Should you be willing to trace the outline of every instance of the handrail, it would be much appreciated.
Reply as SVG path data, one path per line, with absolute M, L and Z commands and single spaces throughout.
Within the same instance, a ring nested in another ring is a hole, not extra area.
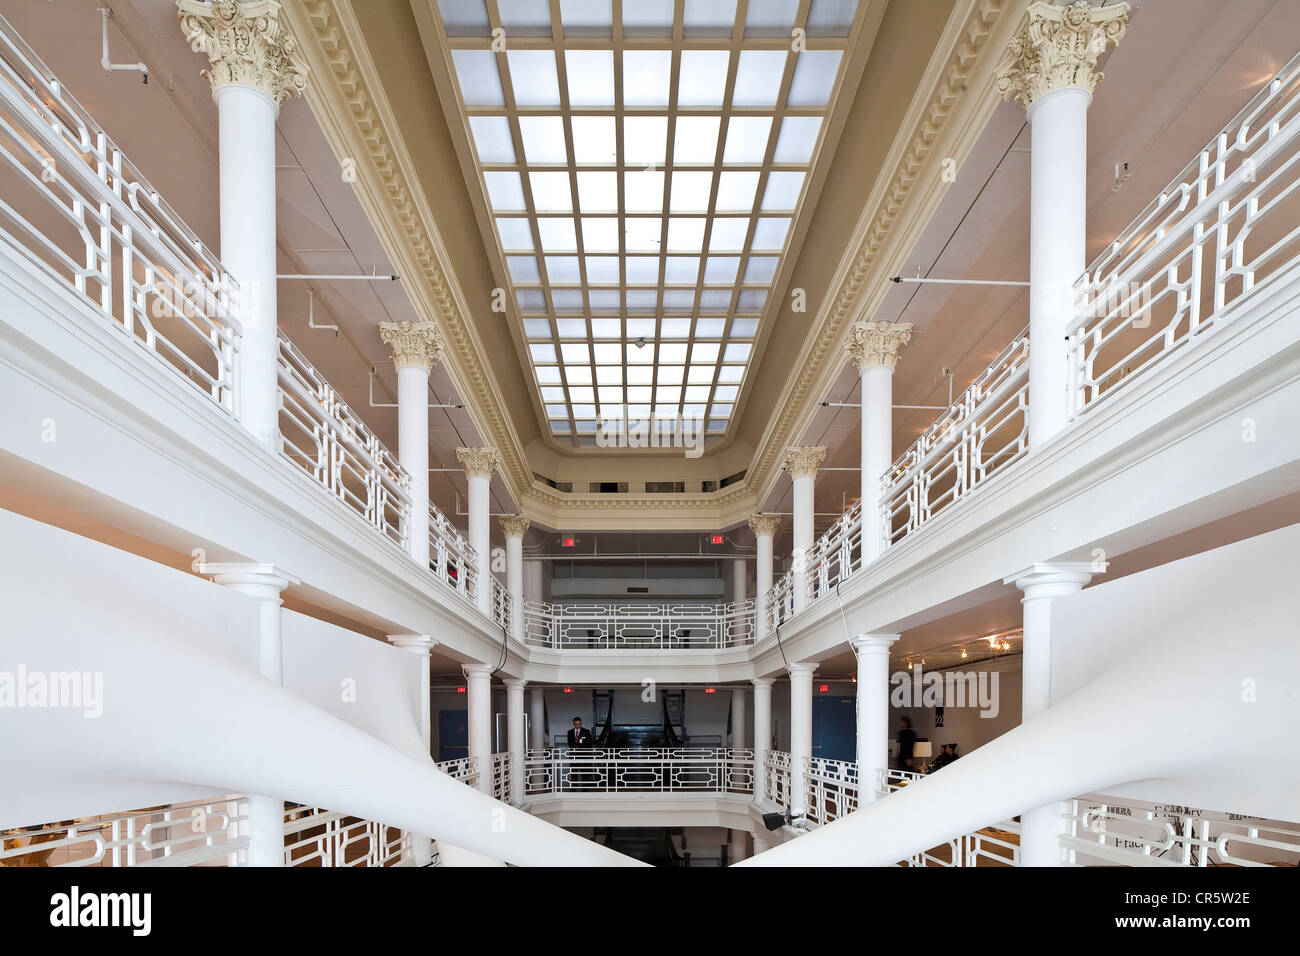
M 752 750 L 725 748 L 687 748 L 608 749 L 552 749 L 527 751 L 523 771 L 525 791 L 528 796 L 570 793 L 622 793 L 671 792 L 752 794 L 754 787 L 754 755 Z
M 661 603 L 647 604 L 613 603 L 554 604 L 542 602 L 524 602 L 524 644 L 559 650 L 645 650 L 649 649 L 672 650 L 705 649 L 718 650 L 749 645 L 755 640 L 755 601 L 748 600 L 729 604 Z

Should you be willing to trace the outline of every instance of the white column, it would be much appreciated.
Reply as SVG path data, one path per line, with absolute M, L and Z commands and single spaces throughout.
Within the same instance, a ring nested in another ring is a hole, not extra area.
M 1051 704 L 1051 606 L 1056 598 L 1075 593 L 1090 581 L 1094 568 L 1086 563 L 1061 562 L 1037 564 L 1007 578 L 1004 583 L 1013 584 L 1023 592 L 1022 697 L 1022 724 L 1048 709 Z M 1058 866 L 1062 863 L 1058 837 L 1067 830 L 1061 815 L 1065 812 L 1064 804 L 1057 803 L 1021 813 L 1021 866 Z
M 492 668 L 486 665 L 474 664 L 463 666 L 467 684 L 467 719 L 468 753 L 471 758 L 476 758 L 479 777 L 479 789 L 491 796 L 493 789 L 491 758 L 492 754 L 491 699 L 491 678 Z
M 417 718 L 426 756 L 431 758 L 431 741 L 430 653 L 438 642 L 428 635 L 404 634 L 389 636 L 388 640 L 395 646 L 410 652 L 417 656 L 420 689 Z M 417 866 L 427 866 L 431 864 L 433 851 L 431 837 L 411 832 L 412 863 Z
M 847 351 L 859 370 L 861 386 L 861 498 L 863 521 L 861 547 L 864 566 L 883 552 L 886 541 L 880 502 L 885 490 L 882 478 L 893 463 L 892 438 L 892 380 L 900 349 L 911 339 L 911 323 L 867 322 L 857 322 L 852 329 Z
M 379 331 L 382 341 L 392 349 L 397 376 L 399 460 L 409 476 L 410 511 L 407 522 L 407 551 L 421 568 L 428 568 L 430 556 L 429 531 L 429 441 L 428 386 L 431 369 L 442 355 L 441 339 L 436 327 L 428 323 L 380 323 Z
M 766 786 L 766 777 L 764 771 L 765 756 L 771 748 L 771 692 L 773 681 L 770 677 L 752 678 L 754 689 L 754 797 L 757 802 L 767 799 Z
M 1126 30 L 1129 8 L 1125 2 L 1093 7 L 1036 3 L 1031 6 L 1021 31 L 1014 39 L 996 75 L 999 91 L 1024 105 L 1031 128 L 1029 439 L 1031 449 L 1042 445 L 1062 430 L 1068 418 L 1067 327 L 1074 314 L 1073 286 L 1086 267 L 1087 111 L 1099 76 L 1094 65 L 1107 47 L 1118 43 Z
M 746 692 L 744 687 L 736 687 L 732 689 L 731 710 L 731 722 L 732 726 L 731 741 L 731 749 L 744 749 L 746 737 L 745 732 L 746 705 L 745 696 Z
M 852 642 L 857 656 L 856 712 L 857 730 L 856 753 L 859 781 L 859 800 L 863 805 L 875 800 L 877 771 L 889 769 L 889 659 L 890 649 L 900 636 L 896 634 L 861 634 Z
M 780 516 L 769 514 L 753 514 L 747 521 L 756 538 L 756 598 L 755 603 L 756 625 L 756 639 L 760 641 L 766 637 L 768 632 L 767 620 L 771 589 L 773 585 L 773 538 L 780 522 Z
M 220 256 L 239 288 L 237 314 L 242 324 L 237 385 L 238 417 L 246 429 L 269 448 L 275 449 L 279 439 L 278 410 L 277 264 L 275 127 L 281 103 L 305 89 L 306 77 L 292 37 L 280 22 L 280 4 L 269 1 L 208 4 L 197 0 L 179 0 L 178 9 L 182 31 L 194 48 L 207 54 L 211 65 L 207 73 L 219 113 Z
M 793 586 L 793 609 L 796 614 L 806 606 L 809 592 L 808 567 L 810 553 L 814 544 L 814 485 L 816 474 L 826 454 L 826 447 L 794 447 L 786 453 L 785 466 L 791 476 L 793 484 L 793 544 L 792 548 Z
M 508 751 L 510 756 L 510 776 L 509 801 L 517 806 L 524 801 L 525 718 L 524 695 L 525 680 L 509 678 L 504 681 L 506 688 L 507 734 Z
M 789 665 L 790 689 L 791 775 L 791 810 L 792 816 L 804 813 L 806 809 L 806 787 L 804 774 L 812 753 L 812 677 L 817 665 L 812 663 L 794 663 Z
M 484 614 L 491 615 L 490 497 L 490 483 L 492 475 L 500 462 L 499 454 L 493 448 L 457 448 L 456 453 L 458 459 L 464 467 L 467 480 L 468 540 L 476 555 L 477 585 L 476 605 Z
M 524 615 L 523 611 L 524 595 L 523 537 L 529 527 L 530 521 L 525 515 L 502 516 L 498 520 L 506 539 L 506 587 L 511 609 L 510 620 L 510 636 L 521 643 L 524 638 Z
M 278 685 L 283 685 L 283 660 L 281 594 L 287 586 L 299 584 L 298 579 L 270 563 L 204 563 L 199 566 L 199 574 L 211 576 L 214 582 L 249 596 L 256 601 L 254 626 L 257 638 L 257 665 L 260 675 Z M 284 808 L 282 799 L 261 795 L 248 795 L 247 847 L 246 858 L 249 866 L 284 866 Z
M 540 750 L 546 748 L 544 704 L 544 693 L 543 688 L 534 685 L 529 692 L 529 710 L 530 714 L 529 725 L 529 747 L 533 750 Z

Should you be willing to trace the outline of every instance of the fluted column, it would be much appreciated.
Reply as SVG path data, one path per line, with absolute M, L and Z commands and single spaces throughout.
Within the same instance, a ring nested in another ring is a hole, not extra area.
M 524 616 L 523 611 L 524 597 L 523 538 L 530 524 L 530 520 L 526 516 L 517 514 L 499 517 L 498 521 L 505 537 L 506 545 L 506 587 L 510 608 L 510 636 L 522 643 L 524 636 Z
M 509 678 L 504 681 L 506 687 L 507 747 L 510 758 L 509 789 L 508 801 L 516 805 L 522 803 L 524 798 L 525 720 L 524 695 L 525 680 Z
M 1022 683 L 1022 723 L 1031 719 L 1051 706 L 1051 606 L 1056 599 L 1075 593 L 1091 580 L 1093 569 L 1089 563 L 1058 562 L 1036 564 L 1015 575 L 1009 576 L 1004 583 L 1013 584 L 1023 592 Z M 1028 810 L 1021 815 L 1021 866 L 1061 866 L 1059 839 L 1066 829 L 1062 816 L 1065 811 L 1064 804 L 1054 803 L 1044 807 Z
M 1067 5 L 1043 2 L 1031 3 L 1021 30 L 1013 39 L 996 75 L 999 92 L 1025 106 L 1031 130 L 1030 287 L 1030 336 L 1028 436 L 1031 449 L 1046 443 L 1064 427 L 1068 418 L 1067 329 L 1075 314 L 1074 284 L 1086 267 L 1087 110 L 1101 73 L 1095 69 L 1099 56 L 1124 36 L 1130 8 L 1125 2 L 1096 7 L 1082 1 Z
M 780 524 L 780 516 L 771 514 L 754 514 L 749 517 L 748 523 L 756 538 L 756 584 L 755 607 L 757 640 L 762 641 L 768 633 L 768 622 L 773 582 L 773 543 L 774 535 Z
M 911 323 L 857 322 L 851 331 L 847 352 L 859 370 L 861 386 L 861 455 L 862 561 L 864 566 L 882 553 L 887 542 L 880 504 L 885 488 L 883 477 L 893 462 L 892 437 L 893 377 L 900 349 L 910 341 L 912 327 Z
M 199 573 L 211 577 L 214 582 L 249 596 L 256 601 L 256 649 L 258 670 L 261 676 L 277 685 L 283 686 L 282 592 L 289 586 L 299 584 L 298 579 L 271 563 L 204 563 L 199 565 Z M 282 799 L 261 795 L 247 795 L 248 819 L 242 826 L 248 839 L 246 858 L 249 866 L 279 867 L 284 865 L 284 805 Z
M 399 460 L 409 476 L 410 511 L 407 522 L 407 551 L 421 568 L 429 568 L 429 415 L 428 410 L 429 378 L 433 365 L 442 359 L 443 347 L 441 337 L 436 327 L 429 323 L 380 323 L 379 330 L 381 339 L 392 351 L 397 377 L 398 401 L 398 438 Z
M 856 713 L 857 725 L 856 757 L 859 779 L 859 801 L 863 804 L 874 801 L 876 794 L 876 771 L 889 769 L 889 656 L 891 647 L 900 638 L 899 634 L 860 634 L 852 643 L 857 656 Z
M 771 748 L 771 691 L 773 683 L 773 678 L 760 677 L 751 679 L 754 689 L 754 797 L 757 802 L 767 799 L 766 786 L 766 776 L 764 770 L 766 754 Z
M 788 668 L 790 681 L 791 789 L 791 815 L 796 818 L 806 812 L 806 792 L 805 771 L 812 754 L 812 677 L 816 669 L 816 663 L 791 663 Z
M 220 257 L 239 287 L 236 313 L 243 328 L 238 358 L 237 407 L 240 423 L 256 438 L 274 451 L 279 439 L 278 337 L 277 333 L 276 122 L 282 102 L 306 88 L 306 68 L 298 53 L 295 41 L 281 21 L 281 5 L 273 0 L 207 2 L 180 0 L 177 5 L 182 32 L 196 50 L 207 54 L 211 67 L 207 72 L 219 114 Z
M 814 541 L 815 510 L 814 505 L 814 484 L 817 473 L 825 457 L 826 450 L 824 446 L 793 447 L 787 451 L 784 464 L 793 481 L 793 545 L 792 549 L 793 585 L 793 609 L 796 614 L 806 606 L 809 595 L 808 564 Z
M 420 690 L 417 704 L 418 710 L 417 719 L 419 723 L 425 754 L 431 758 L 431 704 L 430 681 L 430 653 L 437 643 L 430 635 L 403 634 L 389 636 L 390 643 L 415 655 L 419 661 L 418 669 Z M 431 838 L 420 834 L 411 833 L 412 861 L 416 866 L 429 866 L 432 862 L 433 848 Z
M 467 483 L 468 537 L 470 546 L 475 550 L 477 578 L 476 605 L 485 614 L 491 617 L 490 522 L 490 484 L 492 476 L 500 461 L 499 453 L 493 448 L 461 448 L 456 449 L 458 461 L 464 466 Z
M 476 758 L 477 764 L 479 789 L 491 796 L 493 792 L 492 767 L 491 682 L 492 667 L 480 664 L 464 665 L 467 690 L 467 720 L 468 754 L 471 758 Z

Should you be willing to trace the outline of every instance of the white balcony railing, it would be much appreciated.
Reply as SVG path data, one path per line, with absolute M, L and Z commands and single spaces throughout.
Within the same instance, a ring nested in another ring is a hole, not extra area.
M 469 756 L 436 763 L 437 768 L 451 777 L 472 786 L 477 786 L 479 778 L 478 758 Z
M 445 582 L 469 601 L 475 601 L 477 593 L 477 567 L 476 552 L 442 512 L 430 503 L 429 514 L 430 559 L 432 569 L 439 580 Z
M 817 825 L 827 824 L 856 810 L 859 804 L 859 783 L 856 763 L 818 758 L 811 758 L 804 774 L 806 817 L 808 821 Z
M 769 633 L 794 615 L 796 606 L 796 589 L 803 587 L 805 602 L 828 592 L 862 568 L 861 534 L 863 529 L 860 500 L 841 515 L 805 555 L 795 555 L 790 569 L 775 582 L 764 611 Z
M 764 791 L 766 799 L 782 807 L 790 807 L 792 803 L 791 757 L 788 752 L 769 750 L 765 751 L 762 771 L 764 775 Z
M 511 755 L 507 752 L 493 754 L 491 758 L 493 793 L 493 797 L 504 802 L 510 799 Z
M 509 594 L 505 587 L 497 577 L 489 575 L 491 591 L 491 618 L 508 634 L 510 629 L 512 613 L 512 602 Z
M 0 202 L 0 240 L 95 308 L 108 326 L 149 352 L 233 416 L 240 329 L 233 305 L 237 289 L 222 265 L 7 22 L 0 16 L 0 168 L 7 168 L 3 198 Z
M 411 843 L 409 834 L 398 828 L 331 811 L 290 805 L 285 810 L 285 867 L 379 867 L 394 866 L 410 855 Z
M 528 796 L 568 793 L 674 793 L 753 794 L 754 758 L 751 749 L 674 748 L 670 749 L 546 750 L 530 751 L 525 755 L 525 792 Z
M 552 604 L 526 602 L 524 606 L 524 641 L 531 646 L 555 649 L 645 650 L 724 649 L 752 644 L 755 636 L 755 605 L 753 600 L 728 604 Z
M 1153 365 L 1208 332 L 1253 292 L 1290 268 L 1300 255 L 1300 150 L 1300 59 L 1298 55 L 1202 150 L 1091 265 L 1076 285 L 1077 317 L 1072 325 L 1070 362 L 1072 413 L 1078 416 Z

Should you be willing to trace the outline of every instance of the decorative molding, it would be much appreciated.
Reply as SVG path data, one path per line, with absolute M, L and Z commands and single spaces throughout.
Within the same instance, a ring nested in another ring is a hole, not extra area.
M 1081 0 L 1066 6 L 1040 0 L 1030 6 L 1022 29 L 1012 40 L 997 73 L 997 89 L 1004 97 L 1014 99 L 1027 109 L 1045 94 L 1064 88 L 1079 88 L 1091 94 L 1104 74 L 1094 69 L 1098 60 L 1108 47 L 1118 44 L 1127 30 L 1130 8 L 1124 1 L 1097 7 Z
M 527 516 L 519 514 L 502 516 L 498 518 L 499 524 L 506 537 L 523 537 L 527 532 L 531 522 Z
M 498 451 L 492 447 L 473 448 L 457 447 L 456 452 L 457 459 L 464 467 L 465 472 L 468 477 L 486 477 L 490 478 L 501 463 L 501 457 Z
M 884 366 L 892 370 L 896 368 L 900 349 L 910 341 L 913 325 L 909 323 L 858 321 L 850 330 L 846 351 L 860 372 L 872 366 Z
M 405 321 L 397 323 L 385 322 L 379 324 L 379 333 L 382 341 L 392 349 L 396 367 L 417 367 L 430 372 L 434 364 L 441 361 L 444 350 L 443 340 L 436 326 L 427 322 L 415 323 Z
M 197 52 L 206 52 L 212 68 L 203 72 L 215 92 L 224 85 L 250 86 L 270 97 L 277 107 L 292 96 L 304 93 L 307 85 L 307 69 L 301 60 L 296 40 L 281 20 L 281 4 L 274 0 L 177 0 L 177 10 L 183 34 Z
M 767 514 L 757 513 L 750 516 L 747 520 L 748 525 L 756 537 L 767 536 L 773 536 L 779 528 L 781 521 L 781 516 L 774 514 Z
M 785 454 L 783 463 L 785 468 L 793 478 L 810 476 L 815 477 L 826 455 L 827 450 L 826 446 L 801 446 L 790 448 Z

